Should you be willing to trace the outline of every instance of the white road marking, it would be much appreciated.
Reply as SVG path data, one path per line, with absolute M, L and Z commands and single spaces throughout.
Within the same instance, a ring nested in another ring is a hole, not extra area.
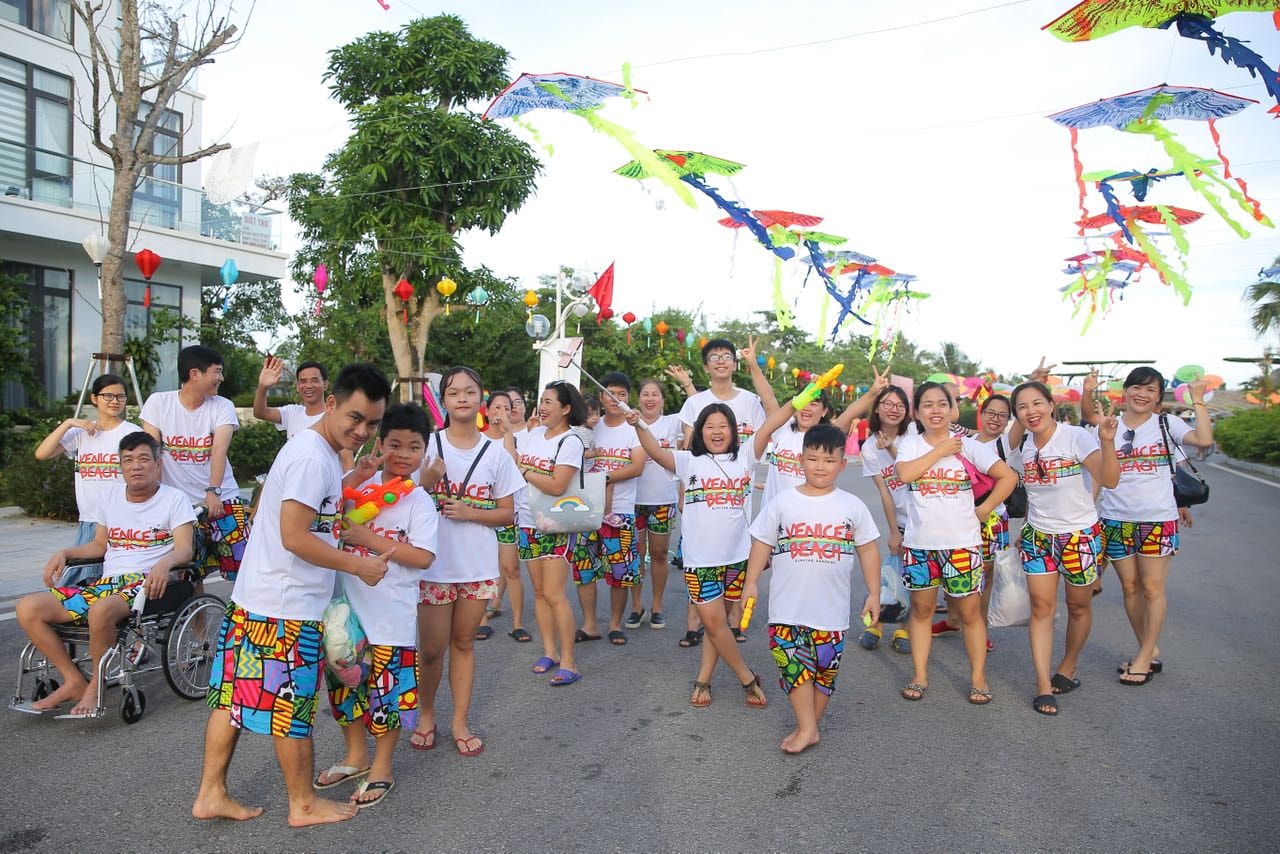
M 0 622 L 10 620 L 16 619 L 16 612 L 9 612 L 0 614 Z
M 1208 462 L 1207 465 L 1219 470 L 1226 472 L 1263 484 L 1276 488 L 1280 488 L 1280 483 L 1243 472 L 1234 468 L 1211 462 Z

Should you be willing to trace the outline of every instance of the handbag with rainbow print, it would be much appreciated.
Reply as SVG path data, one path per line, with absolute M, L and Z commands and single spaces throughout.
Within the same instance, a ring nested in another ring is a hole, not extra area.
M 572 478 L 562 495 L 549 495 L 531 484 L 527 487 L 529 505 L 538 531 L 550 534 L 590 532 L 599 529 L 602 524 L 605 506 L 606 476 L 604 472 L 585 472 L 587 464 L 584 451 L 584 457 L 576 478 Z M 562 438 L 552 459 L 558 458 L 559 448 L 568 436 Z

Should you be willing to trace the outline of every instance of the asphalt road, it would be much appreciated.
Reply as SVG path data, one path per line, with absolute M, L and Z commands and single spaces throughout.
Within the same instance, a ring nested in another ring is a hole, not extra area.
M 268 811 L 247 824 L 197 822 L 188 815 L 199 771 L 205 710 L 172 694 L 158 674 L 145 685 L 149 706 L 142 722 L 125 727 L 115 709 L 100 722 L 63 722 L 0 711 L 6 737 L 0 740 L 0 851 L 348 851 L 352 850 L 629 851 L 873 850 L 878 851 L 1271 851 L 1280 828 L 1273 787 L 1279 753 L 1273 533 L 1280 522 L 1280 488 L 1208 467 L 1214 500 L 1199 510 L 1170 578 L 1171 610 L 1162 646 L 1165 672 L 1142 689 L 1119 685 L 1115 667 L 1133 648 L 1115 579 L 1107 580 L 1080 671 L 1084 688 L 1063 699 L 1057 720 L 1031 712 L 1032 673 L 1024 628 L 997 630 L 988 669 L 996 700 L 988 708 L 968 705 L 965 657 L 957 635 L 935 642 L 928 697 L 910 704 L 896 693 L 910 678 L 909 659 L 883 647 L 870 653 L 850 644 L 820 746 L 794 758 L 777 749 L 792 722 L 761 630 L 753 630 L 745 654 L 769 686 L 770 707 L 750 710 L 730 673 L 717 671 L 713 706 L 695 710 L 687 703 L 698 652 L 676 648 L 683 609 L 676 577 L 671 578 L 670 630 L 638 629 L 622 649 L 595 642 L 580 648 L 581 683 L 556 690 L 528 671 L 539 645 L 517 645 L 505 637 L 509 618 L 498 618 L 495 637 L 480 645 L 473 723 L 488 745 L 481 758 L 461 758 L 443 732 L 440 749 L 424 754 L 400 745 L 396 787 L 385 803 L 342 825 L 296 831 L 285 824 L 286 801 L 268 738 L 244 736 L 229 776 L 235 795 Z M 338 727 L 328 718 L 318 721 L 317 762 L 327 765 L 341 755 Z M 22 636 L 13 621 L 0 621 L 0 649 L 15 662 Z M 854 464 L 845 478 L 864 499 L 874 499 Z M 441 696 L 438 719 L 449 721 L 449 700 Z

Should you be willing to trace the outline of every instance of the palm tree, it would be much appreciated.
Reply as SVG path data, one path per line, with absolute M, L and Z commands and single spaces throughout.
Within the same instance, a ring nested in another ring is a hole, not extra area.
M 1261 280 L 1249 286 L 1244 297 L 1254 305 L 1250 320 L 1258 336 L 1264 336 L 1273 331 L 1280 332 L 1280 274 L 1268 280 Z M 1272 267 L 1280 267 L 1280 257 L 1276 257 Z

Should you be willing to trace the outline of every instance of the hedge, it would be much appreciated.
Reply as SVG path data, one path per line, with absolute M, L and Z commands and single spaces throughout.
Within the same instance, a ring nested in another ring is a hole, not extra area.
M 1235 459 L 1280 466 L 1280 406 L 1264 409 L 1242 410 L 1218 421 L 1215 427 L 1215 441 L 1224 452 Z

